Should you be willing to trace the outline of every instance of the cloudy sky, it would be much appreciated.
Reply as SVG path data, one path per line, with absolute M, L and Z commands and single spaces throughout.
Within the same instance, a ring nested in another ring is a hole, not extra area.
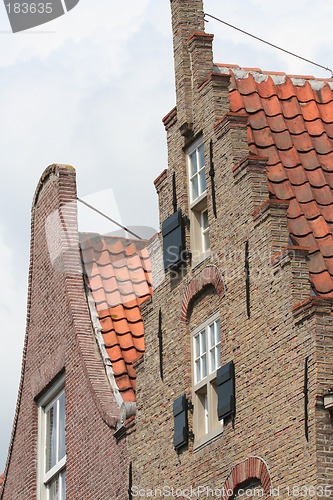
M 94 201 L 112 199 L 111 203 L 99 205 L 112 217 L 116 216 L 128 225 L 158 226 L 157 202 L 153 181 L 167 165 L 166 141 L 161 119 L 175 104 L 169 0 L 80 0 L 79 4 L 65 16 L 27 32 L 12 34 L 4 5 L 0 4 L 0 156 L 2 191 L 0 199 L 0 269 L 1 273 L 0 306 L 1 334 L 0 367 L 2 401 L 0 407 L 0 472 L 4 469 L 18 389 L 25 325 L 30 228 L 30 207 L 36 185 L 45 167 L 52 163 L 67 163 L 76 167 L 79 196 Z M 331 0 L 321 0 L 319 9 L 309 0 L 232 0 L 205 0 L 205 11 L 326 66 L 333 66 L 332 56 L 333 34 L 331 27 L 333 4 Z M 205 31 L 215 33 L 214 48 L 215 61 L 278 71 L 329 77 L 328 73 L 259 43 L 210 19 Z M 82 224 L 86 223 L 86 214 L 81 212 Z

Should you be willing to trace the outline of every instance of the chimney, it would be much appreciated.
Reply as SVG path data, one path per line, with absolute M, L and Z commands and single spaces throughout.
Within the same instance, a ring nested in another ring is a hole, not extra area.
M 177 109 L 177 116 L 180 129 L 185 133 L 192 130 L 193 122 L 193 101 L 197 95 L 197 87 L 213 70 L 213 64 L 212 45 L 213 35 L 207 35 L 204 31 L 204 23 L 203 0 L 171 0 L 171 5 L 173 38 L 175 73 Z

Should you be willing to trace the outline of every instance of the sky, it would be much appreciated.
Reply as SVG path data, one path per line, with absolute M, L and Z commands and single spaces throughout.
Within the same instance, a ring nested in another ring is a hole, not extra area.
M 157 198 L 152 181 L 167 167 L 166 135 L 161 120 L 175 105 L 171 24 L 169 0 L 80 0 L 75 8 L 62 17 L 36 28 L 15 34 L 11 32 L 4 4 L 0 3 L 0 161 L 2 192 L 0 199 L 0 313 L 1 327 L 0 371 L 2 402 L 0 409 L 0 472 L 4 470 L 18 391 L 24 335 L 25 331 L 30 234 L 30 210 L 35 188 L 44 169 L 51 163 L 66 163 L 76 167 L 78 195 L 126 225 L 158 228 Z M 333 67 L 332 55 L 333 33 L 331 26 L 333 7 L 331 0 L 321 0 L 319 9 L 309 0 L 232 0 L 206 0 L 204 8 L 206 12 L 325 66 Z M 265 70 L 329 77 L 330 73 L 275 50 L 210 19 L 205 30 L 214 34 L 214 61 L 247 67 L 259 67 Z M 80 209 L 80 228 L 84 230 L 107 231 L 100 219 L 89 217 L 88 209 Z

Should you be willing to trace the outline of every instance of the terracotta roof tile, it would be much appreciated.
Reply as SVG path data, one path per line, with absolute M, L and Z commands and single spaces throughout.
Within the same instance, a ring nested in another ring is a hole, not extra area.
M 317 80 L 313 77 L 299 76 L 292 77 L 281 73 L 268 73 L 253 69 L 243 70 L 235 66 L 231 67 L 217 65 L 217 71 L 230 72 L 230 111 L 237 113 L 247 113 L 249 117 L 247 133 L 250 153 L 268 157 L 267 167 L 268 186 L 272 197 L 282 200 L 289 200 L 288 219 L 290 233 L 296 243 L 309 249 L 310 261 L 310 276 L 317 293 L 326 297 L 333 297 L 333 167 L 333 103 L 332 80 Z
M 283 121 L 286 127 L 289 131 L 291 134 L 295 135 L 300 134 L 304 132 L 306 132 L 306 123 L 303 118 L 300 114 L 292 118 L 286 119 L 284 121 L 283 117 L 280 117 Z
M 149 254 L 143 242 L 134 243 L 121 238 L 104 237 L 99 235 L 81 235 L 81 254 L 87 282 L 92 297 L 95 303 L 106 351 L 109 356 L 117 385 L 124 401 L 135 401 L 135 371 L 131 364 L 144 354 L 144 332 L 142 315 L 139 306 L 152 296 L 152 284 Z
M 305 121 L 312 121 L 321 118 L 317 104 L 314 100 L 311 100 L 311 101 L 299 103 L 301 104 L 301 112 Z
M 270 98 L 262 100 L 261 104 L 262 110 L 263 108 L 267 116 L 271 117 L 276 116 L 280 114 L 282 114 L 282 110 L 280 102 L 276 95 L 275 95 Z M 247 110 L 247 105 L 246 107 L 246 112 Z M 254 97 L 251 98 L 254 99 Z M 259 104 L 256 105 L 259 106 Z M 252 94 L 255 95 L 257 94 Z

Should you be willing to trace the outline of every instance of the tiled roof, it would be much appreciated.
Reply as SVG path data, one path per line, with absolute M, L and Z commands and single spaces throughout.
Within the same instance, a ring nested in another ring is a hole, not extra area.
M 242 69 L 236 66 L 216 65 L 216 71 L 231 74 L 230 99 L 230 112 L 247 114 L 249 118 L 247 130 L 250 153 L 268 158 L 267 167 L 268 184 L 271 198 L 289 201 L 288 217 L 289 229 L 292 240 L 301 246 L 309 249 L 310 260 L 309 265 L 312 284 L 318 294 L 325 297 L 333 297 L 333 190 L 333 102 L 333 79 L 318 79 L 308 76 L 287 75 L 283 73 L 268 74 L 257 69 Z
M 81 254 L 87 283 L 93 298 L 101 327 L 101 331 L 105 345 L 106 352 L 111 362 L 115 380 L 123 401 L 128 402 L 135 401 L 135 372 L 132 363 L 144 354 L 144 332 L 143 321 L 140 309 L 140 305 L 152 296 L 152 279 L 149 254 L 144 241 L 135 242 L 120 238 L 82 234 L 80 238 Z

